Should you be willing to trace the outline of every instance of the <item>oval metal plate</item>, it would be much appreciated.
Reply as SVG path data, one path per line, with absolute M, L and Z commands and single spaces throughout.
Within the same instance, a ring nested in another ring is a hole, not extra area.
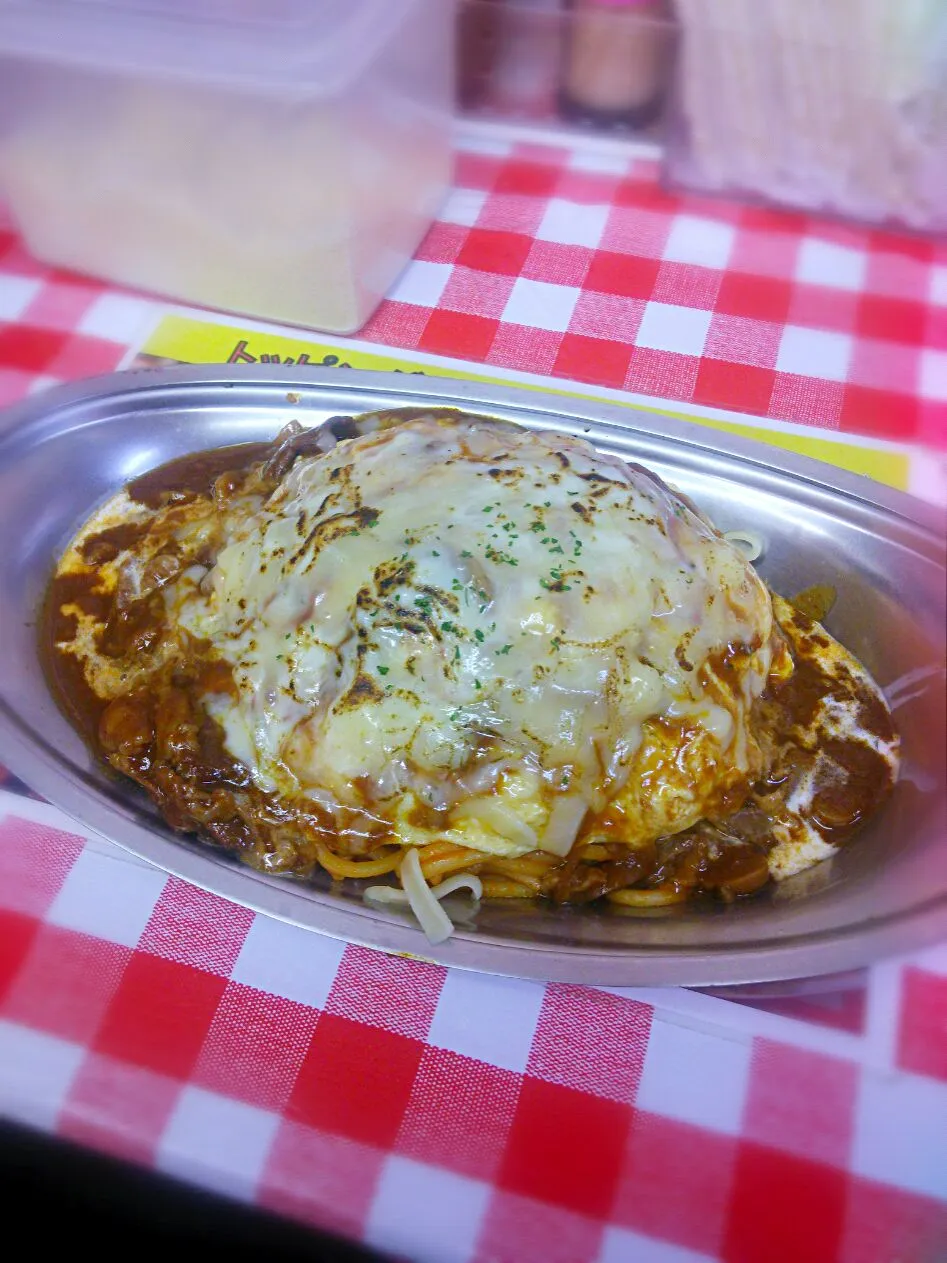
M 382 374 L 299 368 L 222 367 L 119 374 L 57 389 L 0 416 L 0 759 L 60 808 L 144 859 L 234 901 L 302 926 L 362 944 L 476 970 L 611 986 L 746 984 L 842 971 L 947 937 L 947 810 L 945 806 L 945 522 L 942 514 L 914 499 L 815 461 L 654 414 L 511 388 Z M 573 910 L 515 902 L 488 903 L 444 945 L 433 950 L 412 922 L 397 912 L 366 907 L 356 890 L 263 875 L 164 826 L 144 796 L 97 765 L 49 695 L 37 655 L 35 617 L 54 561 L 90 511 L 134 476 L 178 455 L 223 444 L 272 438 L 290 418 L 314 425 L 331 415 L 416 404 L 456 406 L 536 427 L 584 435 L 601 449 L 647 465 L 694 499 L 723 530 L 753 527 L 768 543 L 758 568 L 775 589 L 787 594 L 814 583 L 834 584 L 840 596 L 827 625 L 864 661 L 883 687 L 908 679 L 896 716 L 903 735 L 904 772 L 889 806 L 838 857 L 743 904 L 639 914 L 615 908 Z

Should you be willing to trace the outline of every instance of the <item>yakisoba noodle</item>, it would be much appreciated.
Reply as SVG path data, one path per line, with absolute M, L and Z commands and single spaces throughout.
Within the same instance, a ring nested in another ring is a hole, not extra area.
M 387 902 L 407 897 L 432 937 L 442 936 L 446 919 L 437 897 L 455 886 L 486 898 L 537 898 L 648 909 L 707 894 L 734 900 L 830 856 L 889 790 L 897 772 L 897 738 L 880 692 L 859 663 L 820 627 L 766 588 L 746 556 L 758 543 L 752 532 L 728 539 L 659 478 L 568 435 L 537 433 L 487 419 L 437 411 L 336 419 L 318 431 L 287 431 L 274 445 L 201 454 L 138 479 L 93 517 L 62 559 L 49 594 L 44 634 L 58 691 L 102 758 L 146 789 L 170 823 L 229 849 L 263 871 L 369 882 L 368 897 Z

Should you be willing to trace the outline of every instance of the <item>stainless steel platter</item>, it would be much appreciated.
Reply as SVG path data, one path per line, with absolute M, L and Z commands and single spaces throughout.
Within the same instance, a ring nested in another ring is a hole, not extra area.
M 947 805 L 945 801 L 945 519 L 939 511 L 868 480 L 767 446 L 636 410 L 503 387 L 384 374 L 273 367 L 239 370 L 223 366 L 117 374 L 52 391 L 0 416 L 0 759 L 63 810 L 147 861 L 241 904 L 314 930 L 368 945 L 483 971 L 612 986 L 745 984 L 841 971 L 947 937 Z M 263 875 L 166 827 L 136 788 L 119 782 L 98 766 L 51 698 L 38 660 L 35 619 L 55 559 L 89 512 L 131 478 L 173 457 L 212 446 L 271 438 L 292 417 L 312 426 L 330 415 L 429 403 L 487 413 L 536 428 L 583 434 L 601 449 L 646 464 L 693 498 L 723 530 L 752 527 L 767 543 L 759 569 L 775 590 L 789 593 L 814 583 L 831 583 L 840 593 L 828 627 L 861 658 L 886 689 L 899 681 L 897 719 L 903 735 L 904 773 L 888 807 L 835 859 L 735 907 L 670 909 L 650 916 L 615 908 L 574 910 L 496 901 L 436 950 L 400 912 L 366 907 L 357 892 Z

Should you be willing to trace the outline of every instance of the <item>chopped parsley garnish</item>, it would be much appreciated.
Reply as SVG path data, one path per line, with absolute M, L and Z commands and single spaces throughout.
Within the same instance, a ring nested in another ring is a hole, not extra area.
M 378 673 L 383 676 L 388 674 L 390 668 L 386 666 L 378 666 Z

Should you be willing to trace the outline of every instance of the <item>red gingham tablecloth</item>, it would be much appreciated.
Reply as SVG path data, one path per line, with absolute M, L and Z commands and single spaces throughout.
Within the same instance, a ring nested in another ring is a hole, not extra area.
M 0 793 L 0 1109 L 10 1117 L 342 1233 L 408 1259 L 465 1262 L 621 1263 L 939 1263 L 947 1257 L 947 947 L 875 966 L 825 993 L 813 987 L 787 999 L 731 999 L 678 989 L 613 991 L 485 977 L 351 947 L 256 914 L 169 877 L 89 834 L 9 778 Z M 412 264 L 360 336 L 369 340 L 882 438 L 947 445 L 947 250 L 929 242 L 660 191 L 651 159 L 608 148 L 539 146 L 472 133 L 461 142 L 455 187 Z M 162 304 L 35 263 L 11 229 L 0 229 L 0 402 L 118 365 Z

